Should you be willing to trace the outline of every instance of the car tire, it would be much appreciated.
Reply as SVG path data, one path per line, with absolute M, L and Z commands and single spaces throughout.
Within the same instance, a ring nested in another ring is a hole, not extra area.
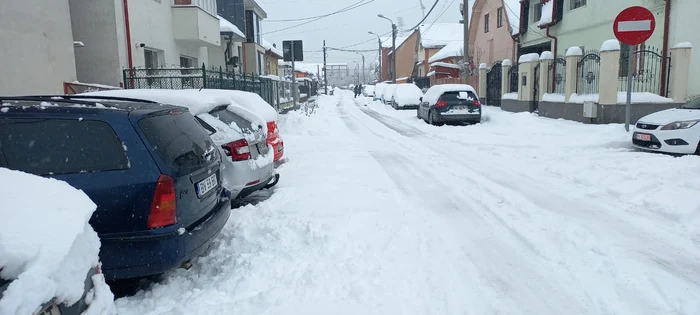
M 696 148 L 695 155 L 696 155 L 700 156 L 700 142 L 698 142 L 698 144 Z
M 417 109 L 416 113 L 417 111 L 417 118 L 420 119 L 422 118 L 420 114 L 420 109 Z
M 436 124 L 434 120 L 434 112 L 432 111 L 430 111 L 428 117 L 428 123 L 431 125 L 436 125 Z

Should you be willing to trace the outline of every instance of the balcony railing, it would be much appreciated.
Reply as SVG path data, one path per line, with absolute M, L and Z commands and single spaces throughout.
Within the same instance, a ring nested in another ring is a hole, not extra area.
M 174 0 L 174 6 L 187 6 L 194 5 L 199 7 L 206 12 L 216 17 L 217 11 L 216 0 Z

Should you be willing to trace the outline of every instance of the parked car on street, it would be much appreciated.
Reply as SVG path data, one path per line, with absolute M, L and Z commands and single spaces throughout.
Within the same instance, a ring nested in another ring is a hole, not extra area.
M 393 106 L 392 99 L 394 92 L 396 89 L 397 84 L 388 84 L 384 90 L 383 91 L 382 97 L 382 101 L 385 105 L 389 105 Z
M 700 155 L 700 99 L 696 99 L 686 103 L 679 108 L 668 109 L 650 114 L 641 118 L 635 125 L 632 137 L 632 143 L 636 148 L 649 151 L 654 151 L 675 154 L 693 154 Z
M 383 93 L 388 84 L 383 82 L 379 83 L 378 82 L 375 86 L 374 92 L 374 96 L 373 100 L 376 101 L 383 101 L 382 98 Z
M 393 94 L 391 103 L 394 109 L 417 109 L 421 101 L 420 99 L 423 95 L 423 93 L 419 87 L 412 83 L 403 83 L 401 84 L 397 84 L 395 90 Z
M 374 85 L 365 85 L 363 88 L 363 96 L 368 97 L 374 97 L 374 93 L 375 87 Z
M 274 154 L 268 144 L 268 139 L 264 126 L 265 120 L 254 113 L 237 104 L 226 94 L 219 93 L 215 90 L 177 90 L 155 89 L 136 89 L 132 90 L 114 90 L 85 93 L 81 95 L 115 96 L 133 98 L 185 107 L 196 116 L 198 123 L 207 130 L 210 136 L 220 153 L 224 157 L 222 171 L 222 185 L 230 191 L 233 199 L 239 199 L 244 198 L 259 190 L 272 187 L 278 183 L 279 175 L 275 172 L 273 160 Z
M 444 84 L 430 87 L 422 98 L 416 116 L 432 125 L 441 125 L 445 123 L 455 123 L 459 124 L 466 123 L 478 123 L 481 121 L 482 111 L 480 102 L 475 90 L 470 85 L 460 84 Z
M 101 244 L 99 256 L 106 279 L 133 282 L 143 277 L 158 275 L 182 266 L 188 266 L 193 259 L 205 253 L 230 216 L 230 194 L 222 187 L 221 176 L 222 158 L 211 139 L 186 108 L 133 99 L 98 96 L 72 95 L 68 96 L 44 96 L 0 97 L 0 166 L 41 176 L 59 179 L 84 192 L 98 206 L 89 222 L 99 236 Z

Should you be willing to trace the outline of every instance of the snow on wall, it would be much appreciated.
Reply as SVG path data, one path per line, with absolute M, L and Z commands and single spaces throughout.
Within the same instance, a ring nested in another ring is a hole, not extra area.
M 609 39 L 604 42 L 601 46 L 600 52 L 607 51 L 619 51 L 620 49 L 620 44 L 618 40 L 616 39 Z
M 527 54 L 523 55 L 520 57 L 518 62 L 521 63 L 535 62 L 539 61 L 539 54 L 535 53 L 529 53 L 531 54 Z
M 683 43 L 679 43 L 672 47 L 675 48 L 692 48 L 692 43 L 688 42 L 681 42 Z
M 544 93 L 542 100 L 548 102 L 557 102 L 561 103 L 565 102 L 565 95 L 561 94 Z
M 583 54 L 582 50 L 580 47 L 576 46 L 571 46 L 573 47 L 568 48 L 566 54 L 567 57 L 572 56 L 582 56 Z
M 542 14 L 537 24 L 539 26 L 545 26 L 551 23 L 552 23 L 553 19 L 554 0 L 550 0 L 542 5 Z
M 512 60 L 508 59 L 504 59 L 502 62 L 502 66 L 506 66 L 511 67 L 512 65 Z
M 518 100 L 518 93 L 516 92 L 510 92 L 512 93 L 507 93 L 502 95 L 502 99 L 514 100 Z
M 675 102 L 672 99 L 660 96 L 656 94 L 647 92 L 633 92 L 631 96 L 631 103 L 635 104 L 650 103 L 661 103 L 666 104 Z M 587 101 L 599 102 L 599 94 L 575 94 L 575 93 L 571 95 L 569 102 L 572 103 L 582 104 Z M 617 104 L 622 104 L 626 103 L 627 96 L 627 92 L 618 92 L 617 99 Z
M 554 58 L 553 53 L 549 51 L 543 51 L 539 59 L 540 60 L 553 60 Z
M 456 69 L 461 69 L 461 67 L 459 65 L 450 63 L 440 62 L 434 62 L 429 65 L 432 67 L 442 67 Z

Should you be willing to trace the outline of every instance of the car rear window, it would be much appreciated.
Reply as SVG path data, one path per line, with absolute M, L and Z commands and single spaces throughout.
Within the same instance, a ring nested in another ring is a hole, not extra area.
M 216 109 L 210 112 L 210 114 L 220 120 L 229 125 L 234 124 L 239 128 L 244 131 L 251 131 L 252 129 L 251 122 L 244 118 L 232 112 L 224 108 L 220 109 Z
M 167 165 L 176 168 L 187 168 L 200 167 L 209 164 L 214 156 L 216 151 L 209 136 L 203 127 L 198 124 L 189 112 L 171 112 L 168 114 L 148 117 L 140 120 L 138 124 L 149 142 Z
M 0 166 L 22 171 L 37 175 L 54 175 L 129 169 L 129 162 L 124 147 L 114 130 L 105 122 L 92 120 L 38 119 L 5 118 L 0 120 Z
M 459 101 L 459 93 L 462 92 L 467 92 L 470 97 L 475 100 L 477 99 L 476 95 L 473 92 L 469 91 L 448 91 L 450 92 L 445 92 L 441 95 L 440 100 L 449 101 L 447 102 L 454 101 Z

